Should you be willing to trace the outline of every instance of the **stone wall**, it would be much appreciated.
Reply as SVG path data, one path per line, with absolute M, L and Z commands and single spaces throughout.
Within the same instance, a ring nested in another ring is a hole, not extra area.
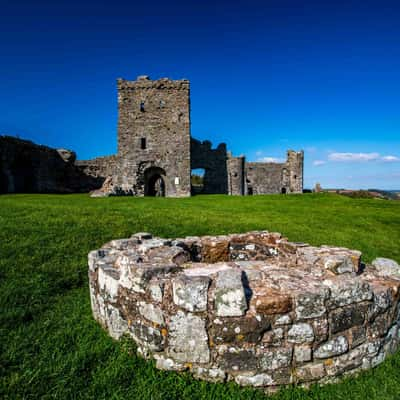
M 283 385 L 294 384 L 307 385 L 313 382 L 330 382 L 341 376 L 374 367 L 397 349 L 399 342 L 399 306 L 400 266 L 392 260 L 378 259 L 370 265 L 362 265 L 360 251 L 325 246 L 317 247 L 289 242 L 278 233 L 251 232 L 246 234 L 211 237 L 189 237 L 182 239 L 168 239 L 154 238 L 148 233 L 135 234 L 130 238 L 111 241 L 98 250 L 89 253 L 90 297 L 94 316 L 115 340 L 125 335 L 135 341 L 142 356 L 155 359 L 157 368 L 178 371 L 188 370 L 197 378 L 212 381 L 235 380 L 239 385 L 261 387 L 268 391 Z
M 304 153 L 290 150 L 287 153 L 287 161 L 284 163 L 272 163 L 250 162 L 246 163 L 246 174 L 247 194 L 263 194 L 286 193 L 303 193 L 303 171 Z
M 95 177 L 88 176 L 75 166 L 76 153 L 63 149 L 56 150 L 46 146 L 38 145 L 30 141 L 20 139 L 8 136 L 0 136 L 0 193 L 63 193 L 86 192 L 101 186 L 103 180 Z
M 247 162 L 246 165 L 246 172 L 247 194 L 252 195 L 282 193 L 283 185 L 283 174 L 286 164 L 276 163 Z
M 104 179 L 109 176 L 112 176 L 118 173 L 119 160 L 117 155 L 113 155 L 109 156 L 99 157 L 93 159 L 87 160 L 77 160 L 74 164 L 78 167 L 87 175 L 97 178 L 99 177 Z
M 213 150 L 211 141 L 205 141 L 201 142 L 192 138 L 191 141 L 191 147 L 190 151 L 191 157 L 191 169 L 196 169 L 203 168 L 205 172 L 203 179 L 203 194 L 227 194 L 228 192 L 227 152 L 226 143 L 221 143 Z

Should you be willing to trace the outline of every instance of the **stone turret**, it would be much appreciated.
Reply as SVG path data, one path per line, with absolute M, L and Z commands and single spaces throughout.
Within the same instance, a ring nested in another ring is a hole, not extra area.
M 233 195 L 245 195 L 245 158 L 242 154 L 241 156 L 237 157 L 228 156 L 227 162 L 228 178 L 228 194 Z
M 298 152 L 291 150 L 287 150 L 287 161 L 289 177 L 289 193 L 302 193 L 303 189 L 303 174 L 304 152 L 302 151 Z

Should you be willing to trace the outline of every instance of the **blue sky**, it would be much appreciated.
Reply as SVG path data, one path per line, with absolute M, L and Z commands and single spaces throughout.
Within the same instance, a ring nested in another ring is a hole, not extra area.
M 273 1 L 129 1 L 12 1 L 0 0 L 0 133 L 15 135 L 43 144 L 74 149 L 81 159 L 114 153 L 116 149 L 116 131 L 117 115 L 116 78 L 134 79 L 143 73 L 155 79 L 161 77 L 191 79 L 192 136 L 201 139 L 209 139 L 216 145 L 224 140 L 235 155 L 246 154 L 249 160 L 283 159 L 288 148 L 305 151 L 305 187 L 311 187 L 318 181 L 325 187 L 400 189 L 400 3 L 395 1 L 300 1 L 277 0 Z

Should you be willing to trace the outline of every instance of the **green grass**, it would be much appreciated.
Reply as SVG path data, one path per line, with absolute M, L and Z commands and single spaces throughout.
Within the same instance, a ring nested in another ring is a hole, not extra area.
M 261 399 L 266 397 L 261 391 L 240 388 L 233 383 L 213 384 L 193 380 L 188 374 L 169 373 L 156 370 L 153 364 L 136 357 L 133 345 L 127 341 L 120 343 L 113 341 L 92 318 L 88 292 L 87 267 L 87 253 L 111 239 L 126 237 L 137 231 L 148 231 L 163 237 L 228 233 L 262 229 L 281 232 L 291 240 L 308 242 L 315 245 L 325 244 L 338 245 L 362 250 L 367 262 L 378 256 L 393 258 L 400 262 L 400 202 L 349 198 L 333 195 L 309 195 L 236 197 L 218 196 L 199 196 L 187 199 L 125 198 L 92 199 L 85 195 L 0 195 L 0 398 L 122 399 Z M 275 399 L 400 399 L 400 354 L 398 353 L 377 368 L 356 378 L 348 378 L 339 384 L 322 387 L 315 386 L 309 391 L 294 388 L 284 390 L 275 395 Z

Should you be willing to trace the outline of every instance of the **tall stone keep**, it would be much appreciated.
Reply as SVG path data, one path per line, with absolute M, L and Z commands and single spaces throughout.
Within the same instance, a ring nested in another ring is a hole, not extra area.
M 116 180 L 115 184 L 125 191 L 132 191 L 136 195 L 156 195 L 174 197 L 191 196 L 190 173 L 190 93 L 188 80 L 171 80 L 166 78 L 154 81 L 145 76 L 141 76 L 136 81 L 118 80 L 118 150 L 119 166 L 115 176 Z

